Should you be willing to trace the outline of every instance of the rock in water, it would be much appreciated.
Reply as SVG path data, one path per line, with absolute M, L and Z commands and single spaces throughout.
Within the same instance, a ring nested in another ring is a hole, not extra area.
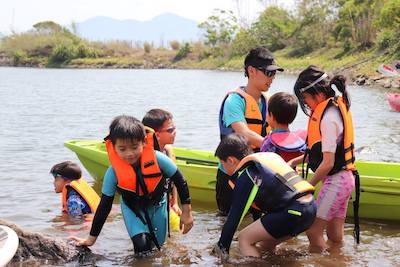
M 13 229 L 17 234 L 19 238 L 19 246 L 17 251 L 11 262 L 32 261 L 38 261 L 45 260 L 60 263 L 64 263 L 72 261 L 80 261 L 78 262 L 86 261 L 93 256 L 90 249 L 86 247 L 77 247 L 60 238 L 56 238 L 33 232 L 25 231 L 14 224 L 0 219 L 0 225 L 5 225 Z

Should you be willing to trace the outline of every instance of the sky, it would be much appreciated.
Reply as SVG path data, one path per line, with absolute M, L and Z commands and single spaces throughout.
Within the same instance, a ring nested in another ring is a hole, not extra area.
M 22 32 L 31 29 L 33 24 L 42 21 L 51 20 L 65 26 L 69 25 L 73 22 L 81 22 L 96 16 L 105 16 L 120 20 L 127 19 L 134 19 L 143 21 L 149 20 L 158 15 L 167 12 L 172 13 L 201 22 L 207 19 L 212 13 L 214 9 L 232 10 L 236 14 L 248 21 L 253 21 L 264 8 L 266 3 L 287 2 L 283 0 L 0 0 L 0 32 L 7 34 L 12 31 L 17 32 Z

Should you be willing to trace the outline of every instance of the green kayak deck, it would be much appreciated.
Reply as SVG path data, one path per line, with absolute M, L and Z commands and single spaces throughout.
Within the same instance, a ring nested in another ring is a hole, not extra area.
M 360 218 L 396 221 L 400 221 L 400 163 L 395 163 L 377 162 L 357 161 L 356 163 L 361 179 L 360 214 Z M 215 188 L 217 168 L 218 162 L 211 151 L 195 150 L 184 148 L 173 148 L 177 158 L 177 165 L 186 178 L 190 189 L 191 196 L 195 203 L 200 203 L 209 207 L 216 208 L 215 199 Z M 108 158 L 103 141 L 97 140 L 70 140 L 65 143 L 66 147 L 75 152 L 80 161 L 90 174 L 97 181 L 102 181 L 105 172 L 110 164 Z M 350 200 L 348 210 L 348 216 L 352 216 L 353 211 L 352 204 Z

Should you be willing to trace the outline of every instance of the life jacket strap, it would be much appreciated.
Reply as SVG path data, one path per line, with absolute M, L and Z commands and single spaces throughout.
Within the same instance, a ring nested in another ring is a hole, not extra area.
M 250 124 L 256 124 L 263 125 L 263 121 L 258 119 L 254 119 L 246 118 L 246 122 Z
M 354 223 L 354 226 L 353 235 L 355 239 L 357 244 L 361 243 L 360 242 L 360 235 L 359 216 L 359 209 L 360 189 L 360 178 L 359 174 L 357 170 L 353 171 L 353 173 L 355 179 L 355 186 L 356 192 L 355 199 L 353 202 Z
M 158 250 L 162 249 L 161 248 L 158 242 L 158 240 L 155 234 L 153 224 L 152 226 L 152 222 L 148 213 L 147 207 L 142 207 L 142 210 L 145 215 L 145 219 L 149 230 L 150 236 L 151 238 Z M 143 177 L 140 177 L 138 174 L 137 179 L 138 182 L 139 180 L 139 184 L 142 189 L 144 196 L 149 196 L 149 193 L 145 184 L 144 181 Z
M 160 176 L 161 175 L 163 174 L 161 173 L 155 173 L 151 174 L 142 174 L 143 178 L 155 178 Z
M 167 186 L 167 215 L 168 221 L 167 226 L 168 234 L 168 238 L 170 238 L 170 218 L 169 220 L 170 216 L 170 193 L 172 196 L 172 181 L 168 181 Z
M 309 167 L 309 163 L 308 165 L 307 163 L 306 172 L 304 171 L 305 167 L 306 159 L 309 154 L 310 150 L 307 148 L 304 155 L 302 163 L 302 178 L 306 180 L 307 180 Z

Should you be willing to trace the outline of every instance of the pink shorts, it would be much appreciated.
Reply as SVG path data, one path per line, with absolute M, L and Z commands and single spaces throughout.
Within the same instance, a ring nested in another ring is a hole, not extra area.
M 329 221 L 335 218 L 340 218 L 345 219 L 347 210 L 348 202 L 351 196 L 351 194 L 355 186 L 355 180 L 351 171 L 343 170 L 331 176 L 327 176 L 324 181 L 321 189 L 318 195 L 317 204 L 317 213 L 316 217 L 325 220 Z

